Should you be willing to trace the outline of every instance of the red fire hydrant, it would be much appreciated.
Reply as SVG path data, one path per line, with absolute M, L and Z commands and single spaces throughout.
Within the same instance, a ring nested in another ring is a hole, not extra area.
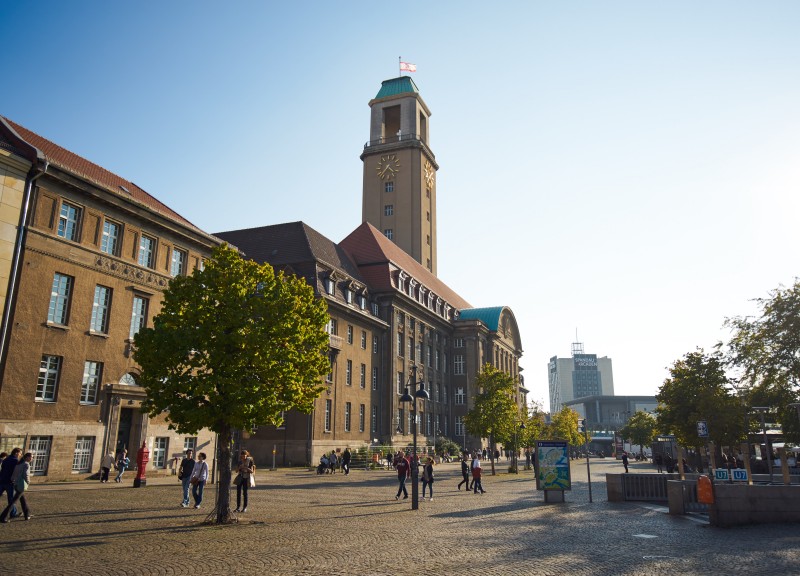
M 137 452 L 137 471 L 133 485 L 136 488 L 146 486 L 146 466 L 149 461 L 149 451 L 146 445 L 146 441 L 143 441 L 141 448 Z

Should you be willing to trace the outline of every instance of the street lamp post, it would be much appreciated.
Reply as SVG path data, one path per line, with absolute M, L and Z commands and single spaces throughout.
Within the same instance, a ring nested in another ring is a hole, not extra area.
M 517 439 L 518 439 L 517 432 L 519 430 L 523 430 L 526 428 L 524 422 L 519 425 L 517 429 L 515 426 L 514 443 L 514 449 L 513 460 L 515 472 L 517 474 L 519 473 L 518 468 L 518 451 L 519 453 Z
M 414 391 L 413 397 L 409 392 L 409 386 L 405 387 L 404 394 L 400 397 L 400 402 L 405 403 L 411 402 L 412 419 L 413 443 L 412 465 L 411 469 L 412 477 L 412 510 L 417 510 L 419 506 L 419 489 L 418 485 L 419 475 L 419 470 L 417 456 L 417 399 L 427 399 L 430 397 L 428 393 L 425 389 L 424 381 L 417 382 L 417 366 L 412 364 L 411 385 Z
M 753 410 L 760 413 L 763 432 L 765 450 L 767 457 L 768 466 L 770 477 L 770 483 L 773 484 L 773 473 L 772 466 L 771 451 L 769 446 L 765 421 L 765 415 L 770 409 L 770 407 L 752 407 L 752 411 Z

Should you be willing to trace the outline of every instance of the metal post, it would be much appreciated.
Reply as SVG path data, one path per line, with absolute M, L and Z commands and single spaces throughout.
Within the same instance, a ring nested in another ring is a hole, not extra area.
M 589 494 L 589 502 L 591 503 L 593 502 L 592 495 L 591 476 L 590 467 L 589 451 L 588 449 L 589 445 L 588 440 L 588 434 L 585 438 L 586 466 L 587 464 L 587 475 Z M 586 432 L 583 433 L 586 434 Z
M 765 420 L 765 413 L 771 408 L 767 407 L 752 407 L 753 410 L 758 411 L 761 415 L 761 420 L 763 432 L 764 444 L 765 450 L 767 457 L 768 466 L 770 478 L 770 484 L 774 483 L 773 482 L 773 471 L 772 466 L 771 451 L 769 446 L 766 427 Z

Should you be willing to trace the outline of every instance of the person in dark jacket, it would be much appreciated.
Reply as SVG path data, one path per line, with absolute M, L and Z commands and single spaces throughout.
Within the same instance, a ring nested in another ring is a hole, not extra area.
M 25 497 L 25 493 L 31 480 L 30 464 L 33 456 L 29 451 L 14 469 L 11 479 L 15 490 L 15 495 L 13 499 L 5 509 L 0 514 L 0 523 L 7 523 L 9 514 L 18 500 L 21 505 L 25 520 L 30 520 L 31 516 L 29 508 Z
M 14 498 L 15 492 L 14 486 L 11 478 L 16 467 L 20 462 L 19 458 L 22 452 L 21 448 L 14 448 L 11 452 L 11 454 L 6 456 L 0 463 L 0 497 L 5 491 L 7 495 L 7 502 L 10 506 Z M 10 513 L 11 518 L 17 517 L 17 510 L 16 506 L 12 506 Z
M 461 471 L 463 479 L 458 485 L 459 492 L 462 484 L 466 484 L 466 491 L 470 491 L 470 469 L 468 461 L 468 456 L 466 453 L 461 460 Z
M 424 501 L 426 492 L 426 488 L 429 488 L 430 494 L 430 498 L 431 502 L 433 498 L 433 493 L 434 473 L 433 469 L 434 461 L 432 457 L 428 457 L 423 468 L 422 483 L 422 497 Z
M 351 453 L 347 447 L 341 457 L 341 463 L 342 469 L 345 475 L 349 475 L 351 458 Z
M 193 455 L 193 450 L 188 449 L 180 464 L 178 476 L 182 483 L 183 497 L 181 507 L 185 508 L 189 506 L 189 492 L 191 484 L 190 482 L 195 463 Z
M 400 494 L 403 493 L 403 498 L 408 499 L 408 493 L 405 484 L 407 476 L 410 470 L 410 465 L 407 459 L 403 458 L 399 458 L 395 465 L 397 471 L 399 484 L 396 500 L 400 499 Z
M 629 472 L 628 465 L 629 464 L 628 457 L 627 453 L 623 451 L 621 459 L 625 469 L 626 474 L 627 473 Z

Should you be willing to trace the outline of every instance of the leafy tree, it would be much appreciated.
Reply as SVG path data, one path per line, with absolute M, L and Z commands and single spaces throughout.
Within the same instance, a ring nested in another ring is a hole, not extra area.
M 658 427 L 662 432 L 674 434 L 679 444 L 698 447 L 707 441 L 697 436 L 697 421 L 707 421 L 710 439 L 718 445 L 737 445 L 744 437 L 744 410 L 740 398 L 732 394 L 729 387 L 731 383 L 724 370 L 725 363 L 722 354 L 718 352 L 707 355 L 701 348 L 694 352 L 688 353 L 681 359 L 676 361 L 669 370 L 670 376 L 660 388 L 656 398 L 659 404 L 657 417 Z
M 181 433 L 192 434 L 206 427 L 219 434 L 220 461 L 216 523 L 230 522 L 229 489 L 231 478 L 231 437 L 233 428 L 250 431 L 257 425 L 281 425 L 281 411 L 294 409 L 309 413 L 321 391 L 320 377 L 328 371 L 326 323 L 328 319 L 325 304 L 302 279 L 275 273 L 271 266 L 243 260 L 235 250 L 222 246 L 215 249 L 203 270 L 196 270 L 192 275 L 173 278 L 164 294 L 163 307 L 154 320 L 154 328 L 144 328 L 136 335 L 134 357 L 142 371 L 140 381 L 148 395 L 142 409 L 154 416 L 165 412 L 170 427 Z
M 651 444 L 657 435 L 657 421 L 653 416 L 643 411 L 638 411 L 632 415 L 626 424 L 620 431 L 620 435 L 624 438 L 628 438 L 634 444 L 640 445 L 640 453 L 643 457 L 644 446 Z
M 436 438 L 435 449 L 436 454 L 443 455 L 445 452 L 456 459 L 462 451 L 461 445 L 454 441 L 444 436 L 441 436 Z
M 551 438 L 565 440 L 572 446 L 576 447 L 584 445 L 587 439 L 586 435 L 580 433 L 578 429 L 578 423 L 580 416 L 576 411 L 565 405 L 559 412 L 552 416 L 551 421 L 550 430 L 549 430 Z
M 728 345 L 728 358 L 730 365 L 741 371 L 740 381 L 749 406 L 771 406 L 776 408 L 776 413 L 788 441 L 800 442 L 800 424 L 797 411 L 788 405 L 800 401 L 800 281 L 796 279 L 794 284 L 788 288 L 781 287 L 770 292 L 769 297 L 756 299 L 761 313 L 756 317 L 735 317 L 726 319 L 725 326 L 732 330 L 733 335 Z
M 489 437 L 492 448 L 497 441 L 506 444 L 513 442 L 514 431 L 519 419 L 518 414 L 518 406 L 515 400 L 517 386 L 516 379 L 486 363 L 476 379 L 475 384 L 481 392 L 475 396 L 474 407 L 464 416 L 464 422 L 470 434 L 484 438 Z M 494 459 L 492 454 L 491 462 L 492 474 L 495 475 Z

